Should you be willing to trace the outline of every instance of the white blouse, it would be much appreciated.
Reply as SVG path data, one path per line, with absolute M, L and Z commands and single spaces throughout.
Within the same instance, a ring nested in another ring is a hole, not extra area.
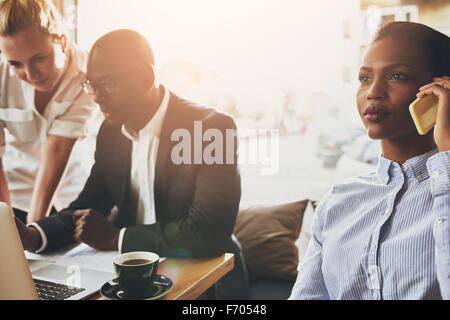
M 68 69 L 64 75 L 57 91 L 48 104 L 42 116 L 35 108 L 35 89 L 29 84 L 17 78 L 9 66 L 6 57 L 0 56 L 0 153 L 11 196 L 12 207 L 28 212 L 30 206 L 32 193 L 42 158 L 42 149 L 48 135 L 55 135 L 74 139 L 83 138 L 87 131 L 88 122 L 98 113 L 98 109 L 92 98 L 83 91 L 81 84 L 84 79 L 87 59 L 87 53 L 72 46 L 72 59 Z M 78 195 L 87 179 L 88 172 L 82 169 L 80 162 L 82 155 L 76 153 L 76 144 L 66 169 L 66 173 L 54 198 L 54 205 L 57 211 L 67 207 Z

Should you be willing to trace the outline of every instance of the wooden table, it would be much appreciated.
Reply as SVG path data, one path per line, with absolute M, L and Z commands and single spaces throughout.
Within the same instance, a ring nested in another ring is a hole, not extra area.
M 169 277 L 173 282 L 173 286 L 171 290 L 168 294 L 161 298 L 163 300 L 194 300 L 204 293 L 226 274 L 234 268 L 234 254 L 227 253 L 219 257 L 207 259 L 167 259 L 161 263 L 158 268 L 158 274 Z M 90 299 L 104 300 L 99 293 Z

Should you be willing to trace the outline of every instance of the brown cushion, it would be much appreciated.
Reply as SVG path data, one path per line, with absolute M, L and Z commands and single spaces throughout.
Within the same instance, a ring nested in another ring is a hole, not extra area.
M 237 218 L 234 233 L 240 242 L 248 270 L 251 276 L 287 280 L 295 280 L 297 275 L 298 259 L 298 249 L 295 244 L 300 232 L 302 223 L 303 215 L 309 201 L 304 200 L 292 203 L 274 206 L 254 206 L 240 211 Z

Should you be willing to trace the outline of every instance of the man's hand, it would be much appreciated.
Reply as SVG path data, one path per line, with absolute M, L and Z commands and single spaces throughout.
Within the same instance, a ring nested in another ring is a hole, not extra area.
M 78 210 L 73 213 L 73 221 L 75 225 L 75 229 L 74 236 L 75 240 L 85 243 L 94 248 L 103 251 L 114 250 L 118 250 L 118 241 L 120 230 L 114 226 L 107 220 L 105 216 L 93 209 L 89 209 L 85 210 Z
M 22 245 L 24 249 L 29 251 L 34 252 L 41 247 L 42 241 L 41 236 L 39 232 L 36 228 L 32 227 L 28 227 L 21 221 L 16 217 L 14 217 L 18 232 L 22 242 Z

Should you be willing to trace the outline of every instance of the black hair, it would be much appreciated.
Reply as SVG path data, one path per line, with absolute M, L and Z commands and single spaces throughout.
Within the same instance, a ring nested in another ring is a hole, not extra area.
M 428 26 L 418 23 L 398 21 L 394 21 L 383 25 L 376 33 L 372 43 L 388 37 L 404 40 L 421 46 L 428 54 L 427 59 L 432 71 L 432 76 L 435 77 L 450 76 L 450 38 L 446 35 Z

